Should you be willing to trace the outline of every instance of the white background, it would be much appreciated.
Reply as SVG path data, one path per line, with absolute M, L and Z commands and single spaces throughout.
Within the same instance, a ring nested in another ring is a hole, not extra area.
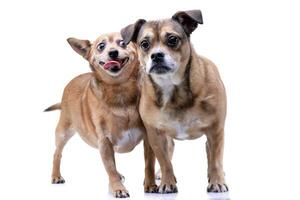
M 244 1 L 240 0 L 217 1 L 209 0 L 135 1 L 91 0 L 79 1 L 65 1 L 12 0 L 0 2 L 0 93 L 0 116 L 1 120 L 0 139 L 0 199 L 108 199 L 108 180 L 98 151 L 89 147 L 77 136 L 73 137 L 65 148 L 62 163 L 62 174 L 66 181 L 66 185 L 50 185 L 50 179 L 54 146 L 54 131 L 60 112 L 43 113 L 43 108 L 60 101 L 64 86 L 74 77 L 89 70 L 88 64 L 70 48 L 66 41 L 69 36 L 93 40 L 101 34 L 119 30 L 139 18 L 152 19 L 167 18 L 179 10 L 202 9 L 204 22 L 192 35 L 191 39 L 198 53 L 212 59 L 218 66 L 227 90 L 228 100 L 228 108 L 224 165 L 227 181 L 230 188 L 230 198 L 236 200 L 299 199 L 300 137 L 299 119 L 300 107 L 299 80 L 300 54 L 300 8 L 296 0 L 269 1 L 255 0 Z M 125 184 L 130 192 L 132 199 L 175 199 L 179 200 L 196 199 L 208 199 L 206 192 L 206 172 L 205 137 L 196 140 L 177 142 L 173 164 L 178 181 L 179 195 L 143 195 L 143 153 L 141 144 L 129 154 L 117 154 L 117 167 L 126 177 Z

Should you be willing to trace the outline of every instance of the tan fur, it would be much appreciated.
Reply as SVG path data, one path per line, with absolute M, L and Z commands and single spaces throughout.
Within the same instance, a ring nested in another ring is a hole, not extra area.
M 52 179 L 54 183 L 63 183 L 64 181 L 60 173 L 60 163 L 62 151 L 65 144 L 74 134 L 74 132 L 78 132 L 82 139 L 92 147 L 99 149 L 102 160 L 109 177 L 110 186 L 114 196 L 123 198 L 129 196 L 128 192 L 121 181 L 121 175 L 117 172 L 114 155 L 114 152 L 130 152 L 144 137 L 145 156 L 145 160 L 147 164 L 145 171 L 145 190 L 155 190 L 156 186 L 154 180 L 154 155 L 145 137 L 145 129 L 138 112 L 139 91 L 137 82 L 139 67 L 135 46 L 131 43 L 125 48 L 118 46 L 117 41 L 122 39 L 119 33 L 101 35 L 93 44 L 86 40 L 80 40 L 73 38 L 67 39 L 73 49 L 89 61 L 91 68 L 93 72 L 80 75 L 72 80 L 65 88 L 61 104 L 61 113 L 59 122 L 56 129 L 56 150 L 54 155 Z M 120 56 L 128 56 L 129 60 L 122 69 L 121 73 L 117 76 L 113 76 L 103 69 L 99 63 L 101 59 L 105 61 L 109 60 L 108 53 L 112 49 L 118 49 Z M 101 41 L 106 41 L 106 48 L 101 52 L 97 51 L 97 46 Z M 59 107 L 57 105 L 48 109 L 52 110 Z M 124 135 L 129 132 L 133 134 L 129 135 Z
M 61 109 L 61 105 L 62 104 L 59 103 L 55 104 L 51 106 L 44 110 L 44 112 L 46 112 L 56 110 Z
M 194 139 L 206 134 L 207 140 L 208 174 L 209 183 L 208 192 L 224 192 L 228 190 L 225 182 L 223 170 L 224 125 L 226 112 L 226 97 L 225 90 L 217 69 L 213 62 L 201 56 L 198 56 L 190 42 L 189 35 L 195 28 L 195 23 L 202 23 L 201 11 L 188 11 L 186 12 L 179 12 L 173 16 L 173 19 L 146 22 L 139 20 L 139 26 L 129 25 L 121 31 L 124 40 L 129 41 L 131 40 L 136 42 L 137 46 L 141 46 L 142 41 L 149 40 L 151 47 L 146 51 L 140 47 L 138 51 L 140 62 L 144 69 L 139 108 L 141 116 L 147 130 L 149 142 L 159 162 L 162 174 L 159 192 L 164 193 L 177 192 L 176 184 L 176 180 L 171 162 L 171 156 L 167 146 L 167 137 L 181 140 L 188 139 Z M 165 54 L 164 60 L 168 55 L 175 67 L 178 63 L 178 68 L 174 67 L 174 70 L 161 75 L 149 72 L 149 62 L 151 62 L 151 56 L 158 51 Z M 167 46 L 166 37 L 169 34 L 177 36 L 181 39 L 176 47 Z M 139 33 L 134 35 L 128 34 L 132 30 Z M 140 26 L 140 30 L 135 29 Z

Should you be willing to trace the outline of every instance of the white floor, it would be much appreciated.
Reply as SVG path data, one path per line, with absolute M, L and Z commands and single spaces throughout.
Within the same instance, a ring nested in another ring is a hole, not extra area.
M 176 142 L 176 148 L 173 163 L 178 182 L 179 194 L 143 194 L 143 173 L 144 167 L 142 145 L 140 144 L 133 152 L 126 154 L 118 154 L 116 158 L 119 171 L 126 177 L 125 184 L 130 193 L 130 199 L 139 200 L 144 199 L 149 200 L 153 199 L 160 200 L 187 200 L 191 199 L 224 200 L 230 199 L 239 200 L 294 199 L 294 195 L 298 190 L 299 173 L 297 171 L 299 166 L 290 164 L 297 157 L 290 157 L 282 155 L 286 150 L 273 148 L 273 152 L 266 147 L 265 151 L 268 155 L 261 152 L 262 147 L 258 144 L 245 143 L 237 145 L 235 139 L 231 141 L 228 135 L 224 161 L 227 181 L 230 189 L 229 193 L 207 195 L 206 190 L 207 183 L 206 176 L 206 159 L 204 144 L 205 138 L 191 141 Z M 11 153 L 6 155 L 2 150 L 5 162 L 1 163 L 2 167 L 2 175 L 0 199 L 49 199 L 114 199 L 108 192 L 108 179 L 97 150 L 91 148 L 84 143 L 78 136 L 74 136 L 65 149 L 62 162 L 62 174 L 66 181 L 65 185 L 51 185 L 50 180 L 52 161 L 52 155 L 54 148 L 54 133 L 40 133 L 36 138 L 36 145 L 17 147 L 10 149 Z M 54 122 L 56 114 L 47 114 L 48 123 Z M 252 155 L 248 154 L 248 148 L 252 148 Z M 18 142 L 22 141 L 27 135 L 23 135 Z

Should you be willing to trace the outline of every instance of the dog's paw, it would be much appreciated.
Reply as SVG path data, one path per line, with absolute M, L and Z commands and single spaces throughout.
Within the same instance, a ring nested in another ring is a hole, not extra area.
M 112 194 L 115 198 L 125 198 L 130 197 L 129 193 L 124 186 L 121 181 L 115 181 L 117 182 L 110 183 L 110 190 Z
M 60 176 L 58 177 L 52 177 L 52 184 L 64 184 L 65 182 L 64 178 Z
M 177 193 L 178 191 L 176 184 L 177 183 L 171 184 L 164 184 L 162 182 L 158 189 L 158 193 L 164 194 L 167 193 Z
M 147 193 L 157 193 L 158 191 L 158 186 L 155 184 L 151 184 L 153 185 L 144 185 L 144 192 Z
M 113 191 L 113 196 L 116 198 L 126 198 L 130 197 L 130 196 L 127 190 L 117 190 Z
M 220 193 L 227 192 L 229 191 L 228 187 L 225 183 L 221 184 L 214 184 L 210 183 L 207 188 L 207 192 L 212 193 Z

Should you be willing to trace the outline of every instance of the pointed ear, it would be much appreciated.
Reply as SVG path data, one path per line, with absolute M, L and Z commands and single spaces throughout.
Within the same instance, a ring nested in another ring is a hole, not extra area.
M 176 21 L 181 25 L 188 36 L 197 28 L 198 24 L 203 24 L 202 14 L 200 10 L 191 10 L 187 11 L 179 11 L 172 16 L 172 19 Z
M 147 20 L 141 19 L 140 19 L 136 21 L 136 23 L 129 25 L 121 30 L 121 35 L 125 44 L 128 44 L 130 41 L 135 42 L 136 42 L 138 34 L 142 26 L 146 21 Z
M 87 59 L 88 54 L 91 48 L 91 44 L 89 40 L 82 40 L 74 38 L 68 38 L 67 40 L 70 45 L 74 51 L 75 51 L 86 59 Z

